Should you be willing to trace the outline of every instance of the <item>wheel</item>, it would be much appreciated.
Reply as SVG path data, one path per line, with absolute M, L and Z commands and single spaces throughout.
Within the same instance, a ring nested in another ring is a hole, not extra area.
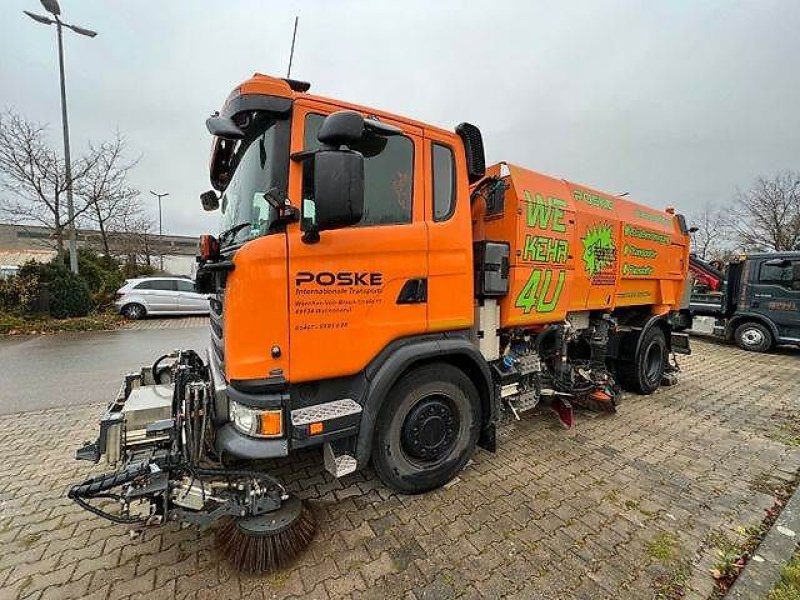
M 769 329 L 760 323 L 756 322 L 745 322 L 737 327 L 734 334 L 734 338 L 738 346 L 743 350 L 757 352 L 766 352 L 773 346 L 773 337 Z
M 121 310 L 121 314 L 127 318 L 133 320 L 138 320 L 144 318 L 146 315 L 146 310 L 144 306 L 140 304 L 136 303 L 131 303 L 123 306 Z
M 668 353 L 664 331 L 659 326 L 653 326 L 644 333 L 639 350 L 636 355 L 634 362 L 618 362 L 617 376 L 621 385 L 626 390 L 646 395 L 653 393 L 660 385 L 666 368 Z M 626 342 L 635 343 L 636 338 L 632 336 Z
M 464 466 L 474 451 L 482 422 L 480 399 L 476 388 L 464 372 L 450 365 L 439 363 L 420 367 L 404 376 L 390 393 L 378 417 L 372 453 L 373 466 L 383 483 L 401 493 L 418 494 L 438 488 L 450 481 Z

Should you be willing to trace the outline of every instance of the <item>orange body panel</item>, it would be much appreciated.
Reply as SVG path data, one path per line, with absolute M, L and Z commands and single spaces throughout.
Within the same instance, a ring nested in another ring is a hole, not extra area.
M 289 340 L 286 279 L 287 259 L 285 235 L 275 235 L 258 238 L 244 245 L 234 256 L 235 269 L 229 276 L 224 294 L 225 366 L 227 380 L 249 380 L 267 378 L 273 370 L 288 377 L 289 357 Z M 273 359 L 271 350 L 274 345 L 280 349 L 280 356 Z
M 476 239 L 507 241 L 511 244 L 510 263 L 510 293 L 500 301 L 502 327 L 533 325 L 562 321 L 570 311 L 609 310 L 626 306 L 651 306 L 652 312 L 660 314 L 679 308 L 688 267 L 689 237 L 681 231 L 676 217 L 669 213 L 655 210 L 619 197 L 612 196 L 569 182 L 510 165 L 504 180 L 507 186 L 502 213 L 488 214 L 483 203 L 476 205 L 473 214 Z M 493 175 L 500 175 L 501 165 L 489 169 Z

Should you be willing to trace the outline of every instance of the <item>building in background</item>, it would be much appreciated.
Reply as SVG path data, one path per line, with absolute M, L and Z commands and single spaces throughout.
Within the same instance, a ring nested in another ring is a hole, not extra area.
M 150 264 L 158 269 L 159 257 L 163 253 L 164 272 L 175 275 L 194 276 L 196 265 L 195 256 L 197 251 L 198 237 L 149 234 L 143 235 L 109 234 L 110 254 L 121 260 L 135 260 L 140 264 L 146 263 L 149 257 Z M 29 225 L 0 224 L 0 270 L 9 271 L 31 260 L 39 262 L 49 262 L 56 254 L 54 243 L 49 230 L 44 227 Z M 95 230 L 78 229 L 77 234 L 78 248 L 91 248 L 99 253 L 103 252 L 102 239 L 99 232 Z

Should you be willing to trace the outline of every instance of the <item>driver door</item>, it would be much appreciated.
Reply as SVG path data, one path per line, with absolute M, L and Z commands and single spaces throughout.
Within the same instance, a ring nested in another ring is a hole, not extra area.
M 289 281 L 289 304 L 291 359 L 290 373 L 294 382 L 316 380 L 353 374 L 361 370 L 391 341 L 427 331 L 427 232 L 423 214 L 425 189 L 423 175 L 421 130 L 403 123 L 385 120 L 403 129 L 403 135 L 387 137 L 385 146 L 373 154 L 365 152 L 365 195 L 364 216 L 359 224 L 322 232 L 317 243 L 304 242 L 297 222 L 288 227 Z M 292 152 L 319 148 L 316 135 L 325 115 L 339 108 L 319 102 L 296 105 L 293 120 L 303 125 L 292 132 Z M 302 164 L 294 161 L 290 167 L 290 197 L 294 206 L 300 206 L 303 197 Z
M 783 260 L 767 259 L 760 261 L 756 275 L 756 282 L 753 286 L 753 297 L 750 308 L 755 312 L 760 313 L 773 321 L 777 325 L 780 337 L 796 339 L 800 338 L 800 258 Z

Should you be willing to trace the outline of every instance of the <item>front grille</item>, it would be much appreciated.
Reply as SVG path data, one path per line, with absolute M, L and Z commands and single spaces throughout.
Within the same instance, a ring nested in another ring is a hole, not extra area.
M 224 373 L 224 360 L 223 315 L 223 306 L 222 295 L 218 294 L 217 296 L 210 299 L 210 310 L 209 315 L 210 319 L 212 347 L 220 366 L 220 368 Z

